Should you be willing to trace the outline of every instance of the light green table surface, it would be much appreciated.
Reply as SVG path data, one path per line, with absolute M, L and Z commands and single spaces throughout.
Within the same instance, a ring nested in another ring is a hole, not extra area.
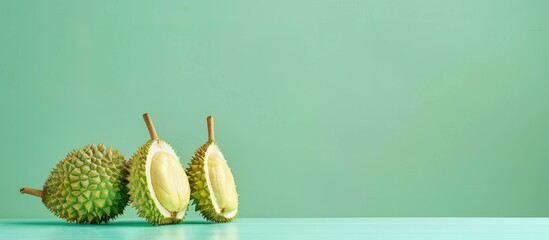
M 487 239 L 495 239 L 499 240 L 510 239 L 531 240 L 536 239 L 549 239 L 549 218 L 358 218 L 288 219 L 281 218 L 273 219 L 249 219 L 237 219 L 234 223 L 222 224 L 211 224 L 198 219 L 188 219 L 185 224 L 154 227 L 139 219 L 120 219 L 105 225 L 86 225 L 66 223 L 59 220 L 0 220 L 0 239 L 81 239 L 177 239 L 181 240 L 190 239 L 224 239 L 228 240 L 241 239 L 321 239 L 361 239 L 365 240 L 386 239 L 457 239 L 464 240 Z

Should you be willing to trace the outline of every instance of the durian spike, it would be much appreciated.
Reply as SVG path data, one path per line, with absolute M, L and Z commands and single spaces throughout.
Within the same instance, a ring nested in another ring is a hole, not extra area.
M 25 194 L 33 195 L 37 197 L 43 198 L 43 191 L 41 190 L 34 189 L 32 188 L 24 187 L 20 189 L 20 193 Z
M 215 141 L 214 134 L 214 120 L 212 116 L 208 116 L 207 119 L 208 136 L 208 140 L 211 141 Z
M 144 119 L 151 137 L 151 139 L 156 140 L 160 139 L 158 137 L 155 129 L 151 118 L 149 114 L 148 113 L 144 113 L 143 116 Z

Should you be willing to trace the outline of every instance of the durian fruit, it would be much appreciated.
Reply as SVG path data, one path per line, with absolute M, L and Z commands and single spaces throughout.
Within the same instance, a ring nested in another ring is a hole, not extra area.
M 127 193 L 127 178 L 126 160 L 118 151 L 106 146 L 93 144 L 72 151 L 52 170 L 44 185 L 42 190 L 25 187 L 20 189 L 20 193 L 30 194 L 41 198 L 46 207 L 55 215 L 70 222 L 99 224 L 105 223 L 123 213 L 123 209 L 127 205 L 129 197 Z
M 144 218 L 150 223 L 154 225 L 159 225 L 177 223 L 182 222 L 186 213 L 190 195 L 190 189 L 187 176 L 181 163 L 175 152 L 169 144 L 159 139 L 151 119 L 146 112 L 143 116 L 149 131 L 151 139 L 138 149 L 131 158 L 128 179 L 128 187 L 132 206 L 136 208 L 139 216 Z
M 233 176 L 214 138 L 214 128 L 213 117 L 209 116 L 207 119 L 208 135 L 208 141 L 199 148 L 195 153 L 187 170 L 191 187 L 191 198 L 196 209 L 205 218 L 210 221 L 219 222 L 229 222 L 233 220 L 237 217 L 238 209 L 238 196 Z

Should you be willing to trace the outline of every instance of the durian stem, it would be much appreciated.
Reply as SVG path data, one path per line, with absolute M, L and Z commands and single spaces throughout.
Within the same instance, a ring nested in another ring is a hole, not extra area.
M 20 193 L 32 195 L 42 198 L 43 191 L 31 188 L 25 187 L 24 187 L 20 189 Z
M 149 114 L 148 113 L 144 113 L 146 114 L 143 114 L 143 117 L 147 126 L 149 132 L 151 137 L 151 139 L 159 139 L 158 137 L 155 129 L 151 118 Z
M 208 140 L 213 141 L 215 140 L 214 135 L 214 120 L 212 116 L 208 116 L 207 119 L 208 136 Z

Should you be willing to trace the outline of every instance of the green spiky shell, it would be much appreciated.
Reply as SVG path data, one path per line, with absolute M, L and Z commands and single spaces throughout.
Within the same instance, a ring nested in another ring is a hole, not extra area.
M 103 145 L 94 145 L 92 144 L 80 149 L 73 150 L 61 161 L 57 165 L 51 172 L 45 183 L 43 201 L 46 207 L 55 215 L 69 222 L 88 223 L 98 224 L 105 223 L 123 213 L 123 209 L 127 205 L 129 197 L 126 186 L 127 182 L 126 178 L 127 174 L 126 163 L 125 157 L 117 151 Z
M 146 219 L 146 221 L 154 225 L 160 225 L 177 223 L 181 223 L 185 218 L 178 219 L 174 216 L 166 217 L 158 210 L 148 188 L 148 181 L 146 175 L 146 159 L 150 148 L 154 141 L 160 141 L 158 140 L 150 140 L 137 150 L 132 157 L 130 161 L 128 180 L 129 193 L 132 206 L 137 209 L 138 216 Z M 173 149 L 170 145 L 164 142 L 166 144 Z M 187 211 L 187 207 L 185 211 Z
M 191 187 L 191 198 L 195 206 L 195 210 L 199 212 L 205 219 L 220 223 L 230 222 L 237 218 L 238 213 L 230 219 L 217 214 L 213 205 L 204 170 L 205 154 L 209 146 L 216 143 L 215 140 L 209 140 L 199 148 L 196 151 L 187 170 L 187 174 L 189 178 L 189 183 Z

